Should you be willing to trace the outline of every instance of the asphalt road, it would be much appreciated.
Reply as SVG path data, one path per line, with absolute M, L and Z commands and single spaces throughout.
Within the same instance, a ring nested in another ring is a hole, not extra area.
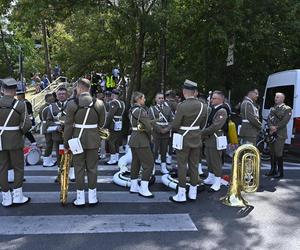
M 58 202 L 58 196 L 59 186 L 52 182 L 56 174 L 55 168 L 43 168 L 39 166 L 27 167 L 25 171 L 26 181 L 24 185 L 24 191 L 32 194 L 32 203 L 20 207 L 6 208 L 0 207 L 0 250 L 21 249 L 126 249 L 249 249 L 300 249 L 300 218 L 300 191 L 299 187 L 300 165 L 294 164 L 286 164 L 287 168 L 285 178 L 279 181 L 261 176 L 261 184 L 257 193 L 243 195 L 252 205 L 244 208 L 227 207 L 218 200 L 227 193 L 227 188 L 223 187 L 219 193 L 211 193 L 204 191 L 198 194 L 197 201 L 184 204 L 174 204 L 167 199 L 174 191 L 166 187 L 161 183 L 157 183 L 150 188 L 157 197 L 152 200 L 141 198 L 136 195 L 129 194 L 128 189 L 114 185 L 110 178 L 117 168 L 99 165 L 99 178 L 97 187 L 101 204 L 95 207 L 76 208 L 71 205 L 71 199 L 74 195 L 75 188 L 74 183 L 70 184 L 70 191 L 69 204 L 63 208 Z M 267 165 L 263 165 L 262 174 L 266 172 Z M 228 166 L 223 172 L 229 174 Z
M 167 249 L 266 249 L 300 249 L 300 179 L 300 165 L 297 157 L 287 155 L 285 159 L 285 179 L 277 180 L 268 178 L 263 175 L 270 167 L 265 161 L 262 166 L 259 191 L 251 194 L 242 194 L 251 205 L 244 208 L 227 207 L 220 202 L 220 198 L 226 194 L 228 188 L 224 186 L 218 193 L 210 193 L 206 190 L 198 194 L 197 201 L 184 204 L 175 204 L 169 201 L 168 197 L 176 192 L 163 185 L 160 179 L 160 172 L 156 171 L 157 181 L 150 189 L 157 196 L 153 199 L 146 199 L 129 193 L 127 188 L 118 186 L 112 183 L 112 176 L 117 170 L 116 166 L 109 167 L 102 164 L 98 165 L 99 174 L 97 187 L 100 204 L 95 207 L 85 207 L 81 209 L 72 206 L 71 202 L 75 195 L 75 184 L 71 183 L 69 189 L 69 204 L 63 208 L 59 203 L 59 185 L 53 182 L 57 172 L 56 168 L 44 168 L 40 165 L 25 167 L 25 177 L 24 190 L 32 199 L 31 203 L 18 207 L 6 208 L 0 207 L 0 250 L 25 249 L 35 250 L 46 249 L 139 249 Z M 226 163 L 224 169 L 224 174 L 230 174 L 230 163 Z

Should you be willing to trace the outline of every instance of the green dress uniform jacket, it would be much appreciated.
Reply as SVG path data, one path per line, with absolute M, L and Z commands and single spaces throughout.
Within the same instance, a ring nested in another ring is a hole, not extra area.
M 257 136 L 260 130 L 262 125 L 259 119 L 259 113 L 253 102 L 250 98 L 246 97 L 245 97 L 241 105 L 240 112 L 242 119 L 242 124 L 239 135 L 241 139 L 245 140 L 243 141 L 248 141 L 255 145 Z
M 290 119 L 292 114 L 292 108 L 284 104 L 280 104 L 282 105 L 272 107 L 270 111 L 270 113 L 268 117 L 268 125 L 271 126 L 275 126 L 277 127 L 277 131 L 276 131 L 278 138 L 282 139 L 286 139 L 287 137 L 287 125 Z
M 59 101 L 49 105 L 49 111 L 47 117 L 47 121 L 46 126 L 47 128 L 51 126 L 60 125 L 62 125 L 60 121 L 62 120 L 63 122 L 65 119 L 66 113 L 66 109 L 68 101 L 63 102 L 59 102 Z M 52 132 L 52 139 L 55 141 L 62 141 L 62 133 L 58 131 L 54 131 L 56 132 Z
M 170 133 L 161 133 L 162 129 L 167 127 L 169 126 L 169 122 L 171 122 L 173 118 L 172 111 L 170 107 L 164 104 L 160 105 L 155 105 L 150 107 L 149 111 L 149 115 L 152 120 L 158 120 L 154 123 L 153 128 L 153 136 L 156 137 L 164 138 L 168 138 L 170 137 Z
M 86 122 L 86 125 L 97 124 L 99 128 L 102 128 L 105 122 L 105 113 L 106 115 L 104 104 L 101 100 L 94 100 L 89 93 L 82 93 L 78 98 L 78 105 L 75 100 L 69 101 L 66 111 L 67 116 L 65 120 L 64 139 L 64 144 L 66 148 L 69 148 L 68 143 L 69 139 L 78 137 L 80 132 L 80 128 L 75 128 L 74 125 L 77 124 L 83 124 L 84 119 L 87 111 L 87 107 L 94 101 L 95 102 L 91 108 L 89 115 Z M 101 141 L 98 130 L 97 128 L 91 128 L 89 129 L 83 129 L 82 135 L 80 139 L 83 149 L 99 149 Z
M 180 134 L 184 134 L 185 130 L 179 128 L 182 127 L 187 127 L 191 126 L 191 125 L 198 115 L 202 104 L 203 105 L 203 109 L 200 117 L 193 126 L 200 126 L 202 129 L 205 125 L 207 117 L 207 105 L 202 103 L 196 98 L 188 98 L 178 105 L 176 114 L 172 123 L 172 129 Z M 201 129 L 196 130 L 190 130 L 184 137 L 183 143 L 183 147 L 198 148 L 202 146 L 201 133 Z
M 14 111 L 6 127 L 12 127 L 19 126 L 21 130 L 4 131 L 1 137 L 3 150 L 23 149 L 24 143 L 23 135 L 30 130 L 31 126 L 32 126 L 31 121 L 27 113 L 26 106 L 25 102 L 21 101 L 20 100 Z M 0 126 L 3 126 L 10 112 L 14 102 L 17 100 L 12 97 L 8 96 L 3 96 L 0 100 Z

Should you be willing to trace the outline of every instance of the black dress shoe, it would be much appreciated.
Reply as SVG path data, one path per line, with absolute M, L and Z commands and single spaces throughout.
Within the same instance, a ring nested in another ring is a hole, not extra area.
M 269 173 L 265 173 L 265 176 L 269 176 L 268 177 L 276 175 L 276 172 L 272 171 L 267 172 Z
M 283 175 L 283 173 L 277 173 L 277 174 L 272 177 L 278 179 L 285 177 Z

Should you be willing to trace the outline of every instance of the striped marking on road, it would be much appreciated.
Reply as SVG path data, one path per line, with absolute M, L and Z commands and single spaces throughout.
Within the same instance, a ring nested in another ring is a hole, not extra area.
M 161 192 L 153 192 L 156 198 L 150 199 L 141 197 L 137 194 L 133 194 L 129 193 L 129 188 L 128 192 L 124 191 L 113 191 L 97 192 L 98 200 L 99 198 L 100 203 L 166 203 L 170 202 L 169 197 L 175 193 L 171 191 Z M 24 192 L 25 195 L 31 198 L 31 203 L 59 203 L 60 192 Z M 71 202 L 76 198 L 76 192 L 68 192 L 68 201 Z M 86 202 L 88 201 L 87 192 L 85 192 L 86 198 Z
M 132 232 L 159 232 L 192 231 L 199 231 L 188 214 L 183 214 L 142 214 L 120 215 L 62 215 L 40 216 L 0 216 L 1 225 L 0 230 L 0 235 L 31 235 L 54 234 L 80 234 L 109 233 Z
M 25 175 L 24 177 L 26 181 L 23 183 L 28 183 L 39 184 L 43 183 L 45 184 L 54 183 L 56 177 L 54 176 L 42 176 L 44 175 L 38 176 L 29 176 Z M 114 176 L 100 176 L 102 177 L 97 177 L 97 183 L 112 183 L 113 177 Z M 162 183 L 161 178 L 161 176 L 156 176 L 156 183 Z M 85 183 L 87 183 L 87 177 L 85 177 Z
M 56 167 L 48 167 L 46 168 L 41 165 L 37 165 L 33 166 L 26 166 L 25 168 L 25 172 L 28 171 L 56 171 L 59 169 L 55 166 Z M 101 171 L 119 171 L 119 167 L 115 165 L 111 166 L 103 165 L 98 165 L 98 170 Z M 284 168 L 284 170 L 300 170 L 300 164 L 295 164 L 285 163 Z M 270 168 L 270 164 L 268 164 L 262 163 L 262 165 L 261 169 L 264 170 L 269 170 Z M 230 170 L 232 165 L 229 163 L 225 163 L 223 167 L 224 170 Z M 202 166 L 203 169 L 207 169 L 206 163 L 202 164 Z M 156 170 L 158 171 L 160 170 L 160 166 L 156 166 Z

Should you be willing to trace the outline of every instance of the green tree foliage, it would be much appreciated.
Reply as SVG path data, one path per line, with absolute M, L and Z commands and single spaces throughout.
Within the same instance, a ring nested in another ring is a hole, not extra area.
M 49 67 L 59 63 L 68 77 L 79 77 L 92 70 L 110 73 L 113 67 L 119 66 L 123 75 L 130 75 L 129 93 L 135 90 L 142 90 L 151 97 L 160 89 L 161 75 L 161 38 L 163 34 L 166 38 L 167 65 L 166 80 L 167 88 L 179 89 L 183 80 L 187 78 L 198 82 L 204 92 L 217 88 L 222 90 L 231 89 L 236 99 L 241 98 L 241 92 L 254 85 L 263 90 L 267 76 L 274 72 L 300 67 L 299 52 L 300 30 L 300 0 L 184 0 L 170 0 L 164 9 L 161 0 L 77 0 L 73 1 L 61 0 L 24 0 L 14 1 L 0 0 L 1 16 L 6 16 L 10 22 L 6 29 L 11 36 L 4 38 L 10 63 L 2 52 L 0 58 L 0 69 L 7 72 L 9 63 L 15 65 L 18 52 L 17 44 L 24 48 L 25 58 L 25 69 L 27 74 L 33 71 L 47 72 L 46 68 L 45 43 L 41 49 L 34 49 L 35 40 L 43 41 L 43 22 L 46 28 L 47 41 L 49 48 Z M 226 67 L 226 61 L 228 47 L 234 36 L 234 66 Z M 3 43 L 0 43 L 0 50 L 3 51 Z

